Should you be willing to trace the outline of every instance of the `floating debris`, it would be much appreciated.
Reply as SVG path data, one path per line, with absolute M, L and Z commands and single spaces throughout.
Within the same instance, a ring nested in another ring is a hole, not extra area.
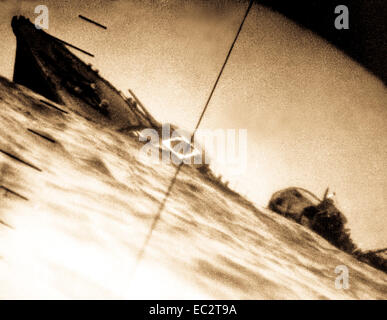
M 24 200 L 29 201 L 29 199 L 12 190 L 4 186 L 0 186 L 0 189 L 2 189 L 9 193 L 14 195 Z
M 52 143 L 56 143 L 56 141 L 38 132 L 28 128 L 27 130 L 32 133 Z
M 79 15 L 79 19 L 80 18 L 88 22 L 96 25 L 97 26 L 102 28 L 106 30 L 107 28 L 107 27 L 97 22 L 86 17 L 82 15 Z
M 42 170 L 34 165 L 31 164 L 10 153 L 1 149 L 0 148 L 0 152 L 17 161 L 38 171 L 41 172 Z
M 68 113 L 68 112 L 58 107 L 57 107 L 51 103 L 47 101 L 40 99 L 40 102 L 44 103 L 44 104 L 57 110 L 63 113 L 69 114 Z

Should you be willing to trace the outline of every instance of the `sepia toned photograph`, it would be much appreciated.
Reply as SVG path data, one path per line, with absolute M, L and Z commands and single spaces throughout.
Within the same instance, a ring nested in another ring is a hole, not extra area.
M 155 302 L 140 311 L 149 318 L 162 315 L 169 319 L 208 315 L 246 319 L 237 300 L 387 300 L 387 2 L 383 0 L 209 0 L 0 0 L 0 300 L 143 300 Z M 202 301 L 189 306 L 174 304 L 177 300 Z

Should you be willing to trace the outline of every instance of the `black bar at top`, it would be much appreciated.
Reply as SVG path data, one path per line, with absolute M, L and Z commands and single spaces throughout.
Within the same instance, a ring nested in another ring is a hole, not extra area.
M 81 15 L 79 15 L 80 18 L 86 21 L 96 25 L 104 29 L 107 29 L 107 27 L 103 25 L 88 18 Z

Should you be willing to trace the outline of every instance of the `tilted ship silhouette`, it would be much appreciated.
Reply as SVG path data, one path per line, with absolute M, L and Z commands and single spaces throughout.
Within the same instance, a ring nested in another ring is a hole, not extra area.
M 57 103 L 65 105 L 86 118 L 113 128 L 128 128 L 159 127 L 160 125 L 143 107 L 132 103 L 119 91 L 106 80 L 99 75 L 98 71 L 94 70 L 91 65 L 84 62 L 68 50 L 62 41 L 35 27 L 33 23 L 23 16 L 14 16 L 11 24 L 17 40 L 16 58 L 13 78 L 14 82 L 23 85 Z

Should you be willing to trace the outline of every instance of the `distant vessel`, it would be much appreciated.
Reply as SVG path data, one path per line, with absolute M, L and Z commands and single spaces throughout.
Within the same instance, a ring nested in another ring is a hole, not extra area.
M 317 233 L 334 245 L 345 252 L 352 254 L 359 260 L 367 263 L 387 273 L 386 249 L 364 252 L 358 249 L 351 239 L 349 230 L 344 227 L 348 220 L 337 207 L 333 198 L 333 194 L 329 194 L 329 189 L 327 188 L 322 199 L 319 199 L 316 195 L 305 189 L 297 187 L 290 187 L 274 193 L 269 202 L 268 208 L 277 213 L 293 220 L 303 225 Z
M 295 187 L 292 187 L 276 192 L 272 197 L 269 203 L 269 209 L 294 220 L 321 235 L 334 245 L 339 248 L 347 252 L 352 253 L 356 248 L 349 236 L 349 233 L 345 226 L 347 219 L 337 207 L 333 199 L 333 194 L 329 194 L 329 189 L 327 188 L 321 200 L 312 193 L 305 189 Z

